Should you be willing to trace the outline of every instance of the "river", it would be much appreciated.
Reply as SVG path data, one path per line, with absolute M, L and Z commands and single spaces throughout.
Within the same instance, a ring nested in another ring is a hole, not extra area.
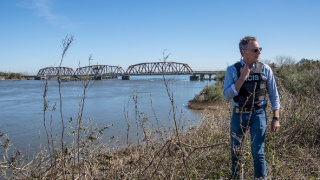
M 101 127 L 108 125 L 111 126 L 104 131 L 103 138 L 107 140 L 113 138 L 120 139 L 124 139 L 127 132 L 127 123 L 126 118 L 131 121 L 132 125 L 135 124 L 135 105 L 137 105 L 140 115 L 146 118 L 152 124 L 156 124 L 156 117 L 163 126 L 171 126 L 173 117 L 172 108 L 162 76 L 131 76 L 130 80 L 112 79 L 105 79 L 92 82 L 91 86 L 86 94 L 83 118 L 84 123 L 92 122 L 92 124 Z M 44 116 L 45 117 L 48 130 L 52 129 L 52 134 L 59 139 L 61 127 L 59 92 L 57 80 L 49 80 L 48 92 L 46 98 L 50 110 L 56 102 L 56 110 L 52 113 L 48 109 L 45 116 L 43 114 L 44 100 L 45 80 L 0 81 L 0 132 L 8 135 L 12 143 L 12 147 L 24 151 L 38 151 L 40 145 L 44 147 L 46 138 L 44 125 Z M 165 76 L 169 86 L 170 95 L 173 95 L 177 114 L 176 116 L 185 126 L 193 125 L 200 121 L 200 115 L 193 111 L 187 108 L 188 101 L 192 99 L 207 85 L 214 84 L 214 81 L 190 81 L 188 75 L 178 75 L 174 76 Z M 76 120 L 79 112 L 79 104 L 83 91 L 83 86 L 81 81 L 61 82 L 62 107 L 63 119 L 67 125 L 70 119 Z M 133 101 L 133 96 L 137 97 L 137 103 Z M 52 115 L 52 124 L 50 127 L 51 113 Z M 2 148 L 0 152 L 4 152 Z

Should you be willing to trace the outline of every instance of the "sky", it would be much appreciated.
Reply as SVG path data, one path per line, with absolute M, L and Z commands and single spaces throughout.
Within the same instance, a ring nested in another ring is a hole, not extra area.
M 0 72 L 11 72 L 35 75 L 42 68 L 60 66 L 62 50 L 62 40 L 73 35 L 74 39 L 62 63 L 63 67 L 75 68 L 91 65 L 101 65 L 120 66 L 125 70 L 131 65 L 147 62 L 156 62 L 163 61 L 164 56 L 169 55 L 168 61 L 187 63 L 194 71 L 209 70 L 223 70 L 240 59 L 239 44 L 240 39 L 248 35 L 257 37 L 259 44 L 263 49 L 260 56 L 261 61 L 274 61 L 279 57 L 289 57 L 298 62 L 303 58 L 316 60 L 320 60 L 320 0 L 225 0 L 89 0 L 0 0 Z M 88 60 L 92 54 L 92 61 Z

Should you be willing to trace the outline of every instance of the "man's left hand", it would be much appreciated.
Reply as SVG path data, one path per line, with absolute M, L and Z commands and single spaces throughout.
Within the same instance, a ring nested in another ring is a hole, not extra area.
M 280 129 L 280 125 L 279 120 L 277 120 L 273 119 L 271 123 L 271 130 L 272 132 L 276 132 Z

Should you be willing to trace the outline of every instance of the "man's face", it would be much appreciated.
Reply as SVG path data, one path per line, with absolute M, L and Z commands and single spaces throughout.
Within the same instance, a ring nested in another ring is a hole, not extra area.
M 251 64 L 255 62 L 258 62 L 259 61 L 259 57 L 261 53 L 261 51 L 259 49 L 260 47 L 257 41 L 252 41 L 248 44 L 248 48 L 245 50 L 243 50 L 243 57 L 247 64 Z

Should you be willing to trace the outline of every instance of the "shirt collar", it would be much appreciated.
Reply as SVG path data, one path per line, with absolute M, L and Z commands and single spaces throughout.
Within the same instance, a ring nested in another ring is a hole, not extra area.
M 246 64 L 246 63 L 243 59 L 242 57 L 240 60 L 241 66 L 247 65 Z M 254 64 L 253 62 L 253 65 L 250 69 L 250 71 L 254 69 L 256 65 L 256 61 Z

